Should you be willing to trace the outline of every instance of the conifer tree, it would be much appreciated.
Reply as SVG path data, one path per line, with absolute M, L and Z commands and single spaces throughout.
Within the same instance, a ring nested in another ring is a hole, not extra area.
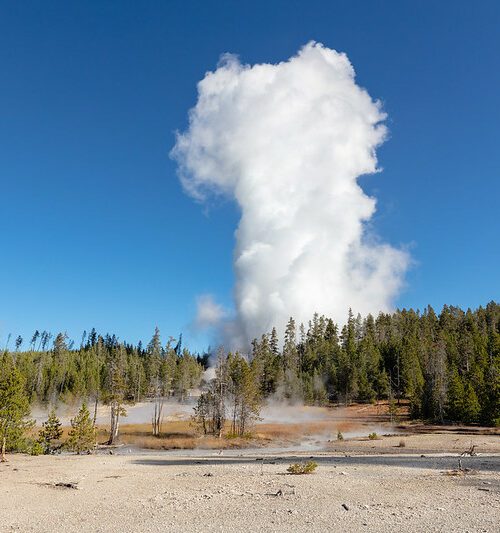
M 7 352 L 0 358 L 0 437 L 1 461 L 6 462 L 6 451 L 18 449 L 22 446 L 24 438 L 25 431 L 33 425 L 32 421 L 26 420 L 30 413 L 29 402 L 25 390 L 25 379 L 15 366 L 11 357 Z
M 120 344 L 115 344 L 109 351 L 106 365 L 107 373 L 105 382 L 106 388 L 103 397 L 103 401 L 111 407 L 111 411 L 110 436 L 108 441 L 108 445 L 112 445 L 118 437 L 120 418 L 127 415 L 124 405 L 127 393 L 126 369 L 126 356 L 124 347 Z
M 227 355 L 227 378 L 228 382 L 227 391 L 229 399 L 228 406 L 231 411 L 231 430 L 234 435 L 243 436 L 250 422 L 258 417 L 260 410 L 260 395 L 259 390 L 249 364 L 239 353 L 231 354 Z
M 450 371 L 448 380 L 447 403 L 447 417 L 453 421 L 458 421 L 462 420 L 464 414 L 463 411 L 463 405 L 465 394 L 464 384 L 458 372 L 457 368 L 453 366 Z
M 58 450 L 60 446 L 57 445 L 63 434 L 62 425 L 58 417 L 54 408 L 50 412 L 47 420 L 42 424 L 42 428 L 39 433 L 39 437 L 38 441 L 42 446 L 45 454 L 51 454 Z
M 296 374 L 298 373 L 299 367 L 297 348 L 296 333 L 296 328 L 294 319 L 290 317 L 285 330 L 283 350 L 283 365 L 285 373 L 289 369 Z
M 147 347 L 147 353 L 149 365 L 149 387 L 154 399 L 154 412 L 152 418 L 152 428 L 154 437 L 160 435 L 163 413 L 164 397 L 164 384 L 162 379 L 163 375 L 162 371 L 163 353 L 161 343 L 160 332 L 157 326 L 153 336 Z
M 478 421 L 481 409 L 478 397 L 471 383 L 467 382 L 464 388 L 464 396 L 462 406 L 462 421 L 468 424 L 476 423 Z
M 85 403 L 83 403 L 76 417 L 71 420 L 71 429 L 68 435 L 68 439 L 66 444 L 69 450 L 73 451 L 79 454 L 92 451 L 96 445 L 96 438 L 95 429 L 90 416 L 90 413 Z
M 315 314 L 309 323 L 307 334 L 302 325 L 297 329 L 292 317 L 286 326 L 282 353 L 279 349 L 276 331 L 265 333 L 252 343 L 251 374 L 264 399 L 272 395 L 285 399 L 304 399 L 309 403 L 329 400 L 346 401 L 367 401 L 395 396 L 398 401 L 409 400 L 411 417 L 493 425 L 500 425 L 500 305 L 491 301 L 485 308 L 463 311 L 457 307 L 445 306 L 439 315 L 430 306 L 422 313 L 409 309 L 367 317 L 364 321 L 350 312 L 347 324 L 342 330 L 329 318 Z M 31 401 L 52 402 L 83 398 L 93 402 L 95 415 L 99 401 L 111 405 L 113 434 L 117 434 L 119 418 L 123 416 L 125 404 L 145 396 L 159 399 L 172 395 L 184 399 L 198 383 L 208 358 L 194 356 L 173 339 L 162 349 L 158 330 L 147 348 L 119 343 L 115 335 L 100 336 L 93 328 L 76 349 L 63 332 L 55 337 L 53 348 L 49 348 L 52 337 L 50 332 L 37 330 L 30 341 L 16 343 L 15 361 L 0 366 L 2 380 L 14 366 L 24 384 L 21 388 Z M 214 418 L 220 422 L 224 417 L 224 399 L 219 392 L 228 384 L 225 377 L 216 388 L 211 389 Z M 10 436 L 5 447 L 11 449 L 19 447 Z M 226 404 L 228 418 L 231 403 Z

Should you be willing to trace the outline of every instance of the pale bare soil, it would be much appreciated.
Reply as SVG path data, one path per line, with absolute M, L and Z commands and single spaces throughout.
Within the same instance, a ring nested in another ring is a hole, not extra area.
M 500 436 L 497 428 L 435 427 L 409 424 L 403 407 L 396 419 L 391 421 L 383 404 L 338 409 L 276 406 L 266 409 L 263 420 L 253 428 L 252 437 L 244 439 L 220 439 L 199 437 L 189 422 L 189 416 L 174 413 L 166 420 L 161 438 L 151 436 L 151 427 L 137 416 L 124 426 L 118 448 L 101 447 L 96 455 L 85 456 L 68 455 L 31 457 L 23 455 L 10 455 L 8 463 L 0 464 L 0 532 L 166 532 L 326 532 L 331 531 L 432 532 L 500 532 Z M 293 462 L 308 461 L 312 456 L 319 466 L 314 474 L 299 476 L 287 475 L 286 468 Z M 99 436 L 100 443 L 106 441 L 106 428 L 102 424 Z M 459 457 L 472 446 L 477 456 Z M 76 488 L 58 487 L 58 483 L 74 484 Z M 374 432 L 380 437 L 371 441 L 367 435 Z M 345 440 L 337 440 L 338 430 L 344 434 Z
M 315 474 L 299 476 L 286 475 L 286 469 L 291 462 L 310 459 L 310 453 L 263 453 L 259 450 L 194 451 L 133 453 L 125 449 L 88 456 L 65 455 L 32 457 L 23 455 L 11 455 L 7 464 L 0 464 L 0 531 L 43 532 L 129 532 L 166 531 L 191 532 L 222 531 L 226 532 L 255 531 L 323 532 L 330 531 L 413 531 L 494 532 L 500 530 L 500 452 L 498 436 L 473 436 L 479 452 L 479 456 L 462 458 L 462 469 L 473 469 L 466 473 L 458 473 L 458 453 L 424 454 L 409 454 L 406 449 L 392 448 L 392 437 L 367 442 L 368 449 L 361 455 L 350 452 L 320 452 L 312 454 L 319 465 Z M 439 445 L 444 450 L 443 435 L 413 435 L 407 438 L 407 446 L 430 449 Z M 61 483 L 75 483 L 77 488 L 56 487 Z

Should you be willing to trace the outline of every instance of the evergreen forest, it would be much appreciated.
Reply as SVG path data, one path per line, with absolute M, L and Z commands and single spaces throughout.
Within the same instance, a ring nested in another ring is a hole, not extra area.
M 182 347 L 182 336 L 163 345 L 158 328 L 147 345 L 122 343 L 115 335 L 99 335 L 94 329 L 83 335 L 78 347 L 62 333 L 53 336 L 45 331 L 35 331 L 30 339 L 13 339 L 13 347 L 3 349 L 0 371 L 0 397 L 15 383 L 27 405 L 86 402 L 92 415 L 94 405 L 106 403 L 116 410 L 116 420 L 124 404 L 169 397 L 184 402 L 195 388 L 205 391 L 198 403 L 198 414 L 210 395 L 210 381 L 202 377 L 208 366 L 225 363 L 224 394 L 238 399 L 253 414 L 258 413 L 258 406 L 268 398 L 319 405 L 375 401 L 381 399 L 409 403 L 411 418 L 442 423 L 500 425 L 500 305 L 492 301 L 484 307 L 465 311 L 457 307 L 445 306 L 439 315 L 429 306 L 424 312 L 403 309 L 393 313 L 362 317 L 349 312 L 345 325 L 340 327 L 327 317 L 314 315 L 308 324 L 298 324 L 290 317 L 281 343 L 275 328 L 254 340 L 247 353 L 227 353 L 221 347 L 216 354 L 194 354 Z M 24 403 L 20 411 L 27 412 Z

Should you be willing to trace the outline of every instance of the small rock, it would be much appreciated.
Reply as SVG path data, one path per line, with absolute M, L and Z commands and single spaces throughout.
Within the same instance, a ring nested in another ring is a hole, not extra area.
M 343 502 L 342 507 L 347 511 L 349 511 L 349 507 L 344 503 Z

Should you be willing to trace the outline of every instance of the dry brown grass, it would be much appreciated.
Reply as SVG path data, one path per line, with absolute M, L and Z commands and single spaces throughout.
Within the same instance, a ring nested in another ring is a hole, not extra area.
M 218 449 L 239 448 L 248 446 L 248 439 L 237 438 L 227 439 L 219 439 L 213 436 L 200 436 L 192 426 L 189 421 L 169 421 L 163 423 L 161 435 L 157 437 L 152 435 L 151 424 L 125 424 L 121 426 L 118 440 L 118 444 L 126 444 L 140 448 L 156 450 L 193 449 Z M 104 442 L 108 434 L 106 428 L 99 428 L 99 442 Z
M 304 437 L 316 435 L 329 434 L 339 425 L 337 423 L 330 420 L 325 421 L 317 421 L 309 423 L 293 424 L 295 423 L 262 423 L 255 426 L 255 437 L 259 439 L 268 440 L 289 440 L 294 441 Z
M 362 429 L 365 425 L 387 423 L 389 419 L 387 402 L 380 402 L 376 404 L 355 404 L 350 406 L 326 407 L 322 409 L 324 418 L 307 422 L 262 422 L 255 425 L 247 438 L 232 438 L 220 439 L 210 436 L 200 436 L 189 420 L 168 420 L 163 423 L 160 437 L 153 437 L 151 423 L 127 424 L 125 418 L 120 428 L 118 443 L 143 448 L 156 450 L 181 449 L 212 449 L 269 446 L 283 446 L 300 444 L 304 438 L 315 437 L 326 440 L 335 439 L 338 431 L 347 435 L 351 432 L 362 433 Z M 97 441 L 103 445 L 109 437 L 109 426 L 102 425 L 97 427 Z M 407 415 L 407 405 L 403 404 L 400 407 L 400 416 L 404 419 Z M 69 429 L 66 425 L 62 441 L 66 439 Z M 33 428 L 33 434 L 37 436 L 39 428 Z M 308 407 L 301 407 L 301 413 L 307 412 Z M 320 408 L 314 408 L 313 417 Z M 368 427 L 365 435 L 369 434 Z M 225 432 L 229 433 L 229 426 Z

